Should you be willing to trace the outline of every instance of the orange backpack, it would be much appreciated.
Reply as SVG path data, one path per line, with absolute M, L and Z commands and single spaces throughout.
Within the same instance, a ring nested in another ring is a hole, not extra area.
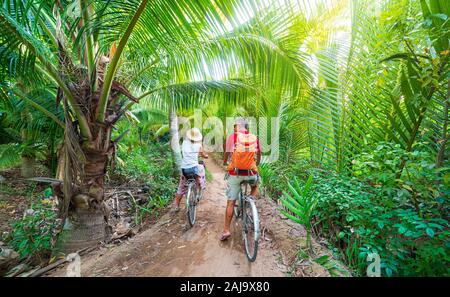
M 255 134 L 250 134 L 238 133 L 236 142 L 234 150 L 232 154 L 231 162 L 228 167 L 228 170 L 233 170 L 237 169 L 244 170 L 252 170 L 256 171 L 257 169 L 255 160 L 255 156 L 257 149 L 257 138 Z

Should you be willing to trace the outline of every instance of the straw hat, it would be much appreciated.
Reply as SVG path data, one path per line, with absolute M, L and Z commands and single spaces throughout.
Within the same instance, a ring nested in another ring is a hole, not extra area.
M 192 128 L 186 132 L 186 138 L 192 141 L 197 142 L 201 141 L 203 137 L 199 129 L 197 128 Z

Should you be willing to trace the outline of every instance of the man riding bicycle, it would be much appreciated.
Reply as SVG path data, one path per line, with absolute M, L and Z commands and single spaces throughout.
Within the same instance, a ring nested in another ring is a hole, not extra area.
M 183 141 L 181 150 L 182 154 L 182 161 L 181 165 L 182 173 L 180 176 L 179 184 L 177 192 L 175 196 L 175 212 L 179 212 L 181 198 L 186 194 L 188 187 L 188 181 L 187 177 L 194 175 L 199 189 L 198 197 L 201 197 L 202 193 L 206 186 L 205 175 L 205 169 L 204 164 L 199 164 L 198 159 L 199 155 L 205 158 L 209 157 L 203 150 L 202 142 L 203 136 L 198 128 L 193 128 L 187 131 L 185 139 Z
M 255 135 L 249 133 L 248 128 L 248 122 L 241 118 L 236 120 L 234 127 L 234 133 L 229 136 L 227 140 L 223 163 L 224 166 L 227 166 L 227 179 L 228 183 L 227 188 L 227 204 L 225 216 L 225 223 L 223 231 L 220 237 L 221 242 L 227 239 L 231 236 L 230 227 L 233 215 L 234 206 L 239 195 L 241 182 L 247 181 L 251 187 L 251 191 L 250 195 L 257 198 L 258 194 L 258 188 L 259 178 L 257 168 L 261 159 L 261 152 L 259 140 Z

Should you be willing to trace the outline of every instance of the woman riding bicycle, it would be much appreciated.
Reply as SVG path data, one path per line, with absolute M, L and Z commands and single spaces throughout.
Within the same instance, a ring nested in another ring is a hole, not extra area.
M 205 169 L 204 164 L 199 164 L 198 157 L 208 158 L 208 155 L 203 150 L 202 142 L 203 136 L 198 128 L 193 128 L 188 130 L 182 144 L 182 161 L 181 166 L 182 172 L 179 183 L 178 190 L 175 196 L 175 210 L 177 213 L 180 209 L 180 202 L 182 197 L 186 194 L 188 187 L 188 177 L 194 176 L 199 189 L 198 193 L 198 197 L 202 197 L 202 190 L 204 190 L 206 186 L 205 173 Z

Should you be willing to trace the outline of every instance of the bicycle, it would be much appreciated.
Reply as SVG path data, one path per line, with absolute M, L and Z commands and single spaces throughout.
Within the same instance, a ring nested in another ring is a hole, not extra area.
M 196 207 L 198 203 L 201 200 L 203 193 L 202 191 L 201 196 L 198 196 L 199 188 L 197 184 L 195 175 L 189 175 L 185 177 L 187 178 L 188 188 L 186 196 L 186 211 L 189 224 L 192 228 L 194 226 L 196 219 Z M 206 166 L 201 162 L 198 163 L 204 166 Z
M 260 236 L 260 226 L 259 217 L 255 202 L 252 196 L 248 194 L 248 190 L 249 182 L 244 180 L 241 184 L 241 188 L 237 202 L 234 208 L 234 214 L 237 219 L 242 219 L 242 233 L 245 249 L 246 255 L 249 261 L 252 262 L 256 261 L 258 247 L 258 243 Z

